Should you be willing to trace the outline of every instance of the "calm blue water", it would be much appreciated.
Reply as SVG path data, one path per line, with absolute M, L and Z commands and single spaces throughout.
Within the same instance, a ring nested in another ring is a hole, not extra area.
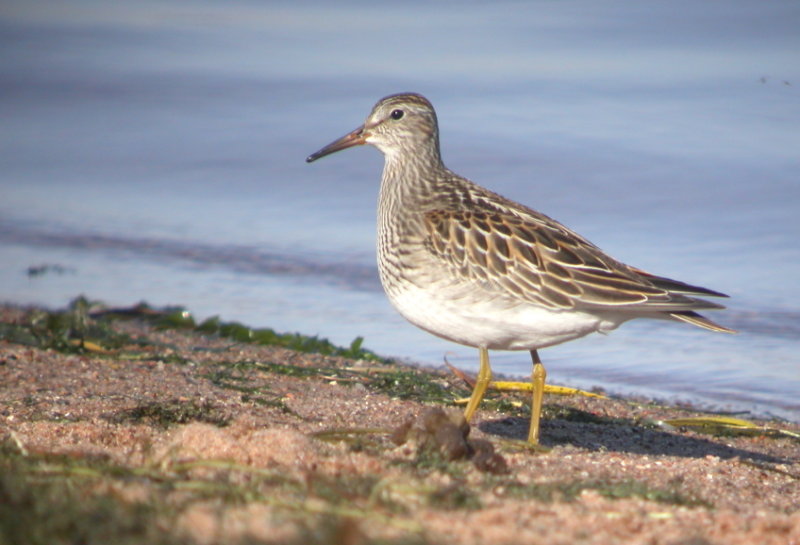
M 360 124 L 378 97 L 409 89 L 427 95 L 438 108 L 445 162 L 455 171 L 561 220 L 622 260 L 644 269 L 730 293 L 730 309 L 714 317 L 742 332 L 732 337 L 676 324 L 634 322 L 607 336 L 595 336 L 542 351 L 552 382 L 689 401 L 725 409 L 748 410 L 800 420 L 800 29 L 800 5 L 796 1 L 668 2 L 496 2 L 488 6 L 457 3 L 340 3 L 174 2 L 5 2 L 0 17 L 0 300 L 61 306 L 80 292 L 113 304 L 183 304 L 196 314 L 324 336 L 343 345 L 362 334 L 373 351 L 434 365 L 447 358 L 465 369 L 477 368 L 473 350 L 436 339 L 404 322 L 386 302 L 377 280 L 374 262 L 375 203 L 383 159 L 375 149 L 355 149 L 307 166 L 305 156 Z M 530 364 L 525 353 L 496 353 L 492 362 L 497 372 L 526 376 Z M 59 264 L 69 272 L 28 279 L 28 265 Z

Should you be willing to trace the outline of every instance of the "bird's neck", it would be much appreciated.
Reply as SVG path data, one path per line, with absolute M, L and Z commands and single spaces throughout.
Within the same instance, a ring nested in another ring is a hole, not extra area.
M 410 161 L 408 156 L 393 156 L 387 153 L 381 184 L 378 206 L 378 240 L 379 254 L 398 244 L 418 237 L 424 228 L 423 223 L 424 214 L 434 204 L 433 189 L 446 170 L 437 152 L 435 155 L 414 155 Z M 403 217 L 404 221 L 397 222 L 397 217 Z
M 438 146 L 427 146 L 418 150 L 402 150 L 386 153 L 381 185 L 381 204 L 393 203 L 405 207 L 421 204 L 430 193 L 431 188 L 446 170 L 442 162 L 439 151 Z

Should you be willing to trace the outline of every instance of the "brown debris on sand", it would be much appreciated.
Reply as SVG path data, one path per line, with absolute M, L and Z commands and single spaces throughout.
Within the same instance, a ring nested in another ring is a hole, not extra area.
M 430 454 L 439 455 L 447 462 L 465 459 L 471 460 L 475 467 L 482 471 L 499 474 L 508 473 L 508 468 L 504 458 L 495 451 L 491 442 L 479 439 L 468 440 L 470 428 L 461 411 L 446 411 L 438 407 L 434 407 L 425 410 L 419 418 L 410 418 L 391 432 L 390 439 L 399 446 L 410 442 L 416 445 L 417 455 Z

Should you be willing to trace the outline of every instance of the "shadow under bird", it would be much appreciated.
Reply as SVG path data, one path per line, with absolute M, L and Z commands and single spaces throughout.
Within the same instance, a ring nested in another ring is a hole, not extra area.
M 479 349 L 480 366 L 475 386 L 464 414 L 468 422 L 482 400 L 491 378 L 488 350 L 529 350 L 533 361 L 533 392 L 531 421 L 528 442 L 537 445 L 543 393 L 546 374 L 536 350 L 599 332 L 607 332 L 634 318 L 653 318 L 680 321 L 716 332 L 734 332 L 695 312 L 725 307 L 700 297 L 727 297 L 722 293 L 645 272 L 615 260 L 586 239 L 546 215 L 490 191 L 448 170 L 441 160 L 437 118 L 432 104 L 420 94 L 406 93 L 384 97 L 374 107 L 363 125 L 307 157 L 307 163 L 352 146 L 371 144 L 385 155 L 378 207 L 378 263 L 381 282 L 391 303 L 411 323 L 439 337 Z

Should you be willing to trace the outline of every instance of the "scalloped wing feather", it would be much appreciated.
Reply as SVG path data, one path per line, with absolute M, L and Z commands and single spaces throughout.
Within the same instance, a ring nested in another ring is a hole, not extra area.
M 513 213 L 436 210 L 424 214 L 429 250 L 450 264 L 458 274 L 499 288 L 513 298 L 520 298 L 549 308 L 558 309 L 614 307 L 621 310 L 674 311 L 722 307 L 714 303 L 686 295 L 723 295 L 712 291 L 653 275 L 617 262 L 591 243 L 552 219 L 534 212 L 513 210 Z M 675 318 L 705 327 L 693 316 L 676 315 Z M 528 217 L 521 217 L 521 212 L 527 212 Z

